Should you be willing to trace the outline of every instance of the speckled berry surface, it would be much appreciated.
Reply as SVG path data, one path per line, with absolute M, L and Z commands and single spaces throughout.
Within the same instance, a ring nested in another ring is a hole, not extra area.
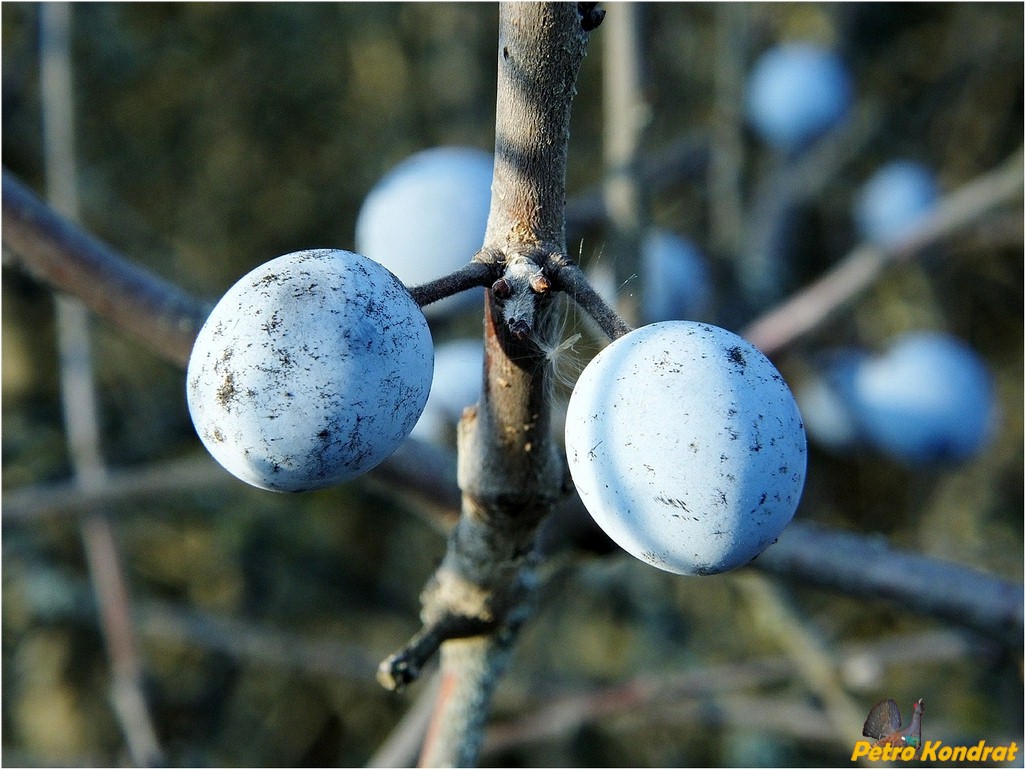
M 800 498 L 806 470 L 806 440 L 800 414 L 786 382 L 761 352 L 733 333 L 711 325 L 686 321 L 671 321 L 640 327 L 609 345 L 591 361 L 578 380 L 569 403 L 566 424 L 566 447 L 572 477 L 584 504 L 601 528 L 619 545 L 637 558 L 670 572 L 693 575 L 718 573 L 747 563 L 773 542 L 792 518 Z
M 199 332 L 187 370 L 187 400 L 197 433 L 215 459 L 240 479 L 259 487 L 279 491 L 304 491 L 341 483 L 366 472 L 390 455 L 410 432 L 423 410 L 432 381 L 433 349 L 427 321 L 403 284 L 382 266 L 353 252 L 323 249 L 297 252 L 273 259 L 245 275 L 220 300 Z

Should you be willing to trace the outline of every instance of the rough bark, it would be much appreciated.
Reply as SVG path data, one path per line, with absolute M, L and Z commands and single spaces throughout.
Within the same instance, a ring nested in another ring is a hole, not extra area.
M 405 649 L 382 664 L 381 679 L 386 686 L 401 686 L 415 676 L 426 657 L 442 642 L 442 688 L 420 763 L 428 765 L 466 765 L 475 763 L 491 695 L 506 664 L 532 594 L 532 550 L 539 522 L 570 489 L 565 463 L 552 437 L 549 373 L 543 349 L 552 318 L 551 286 L 565 259 L 564 198 L 571 104 L 587 41 L 588 7 L 563 3 L 507 3 L 500 6 L 495 157 L 491 207 L 484 246 L 477 259 L 493 266 L 499 277 L 486 295 L 484 330 L 484 381 L 480 403 L 466 411 L 458 429 L 458 481 L 462 494 L 461 517 L 451 535 L 446 556 L 422 595 L 424 628 Z

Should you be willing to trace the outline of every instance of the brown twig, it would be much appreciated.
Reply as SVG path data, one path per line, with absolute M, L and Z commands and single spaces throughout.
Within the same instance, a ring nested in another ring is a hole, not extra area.
M 567 294 L 580 306 L 610 340 L 614 340 L 630 332 L 631 328 L 615 310 L 609 306 L 593 287 L 582 269 L 570 257 L 562 256 L 551 259 L 549 272 L 552 277 L 554 288 Z

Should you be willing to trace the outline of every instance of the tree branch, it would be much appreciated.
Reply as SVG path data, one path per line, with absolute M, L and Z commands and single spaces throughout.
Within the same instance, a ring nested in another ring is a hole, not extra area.
M 567 256 L 562 255 L 551 260 L 550 274 L 552 275 L 554 288 L 568 294 L 588 315 L 611 341 L 617 339 L 631 331 L 631 327 L 606 302 L 592 286 L 583 270 Z
M 421 307 L 472 288 L 488 286 L 497 277 L 495 267 L 482 261 L 475 260 L 456 271 L 452 273 L 425 284 L 410 288 L 410 292 L 414 299 Z
M 105 511 L 96 507 L 80 522 L 79 529 L 92 587 L 99 608 L 100 626 L 109 665 L 110 699 L 130 757 L 135 765 L 146 767 L 163 765 L 165 760 L 143 690 L 144 672 L 132 617 L 132 604 L 123 562 L 113 527 Z M 108 473 L 102 450 L 99 404 L 93 368 L 91 321 L 87 308 L 76 298 L 57 294 L 55 304 L 59 382 L 65 438 L 75 482 L 81 491 L 101 487 Z M 56 2 L 40 7 L 40 74 L 44 161 L 47 189 L 57 207 L 70 218 L 77 218 L 79 207 L 71 52 L 72 6 Z
M 888 266 L 911 258 L 927 246 L 985 217 L 998 207 L 1014 201 L 1023 192 L 1023 152 L 1021 148 L 997 168 L 978 177 L 947 196 L 940 202 L 932 214 L 927 217 L 902 241 L 886 247 L 867 243 L 860 245 L 823 276 L 779 305 L 746 328 L 741 334 L 770 357 L 817 328 L 836 312 L 872 284 Z
M 792 522 L 777 541 L 751 564 L 755 569 L 777 575 L 802 585 L 810 585 L 866 598 L 880 599 L 896 603 L 906 611 L 934 617 L 981 632 L 1015 646 L 1022 646 L 1024 638 L 1023 586 L 964 566 L 891 547 L 886 539 L 844 532 L 816 524 Z
M 56 290 L 78 297 L 88 308 L 144 344 L 160 356 L 183 366 L 187 363 L 196 334 L 209 313 L 211 305 L 196 299 L 172 284 L 129 261 L 45 204 L 5 168 L 2 183 L 2 219 L 4 252 L 36 279 Z
M 564 197 L 571 106 L 590 28 L 602 18 L 589 4 L 547 3 L 504 3 L 500 5 L 495 155 L 491 205 L 483 249 L 503 271 L 485 298 L 485 370 L 481 401 L 465 412 L 458 429 L 458 481 L 462 494 L 461 517 L 450 537 L 446 556 L 421 596 L 423 629 L 406 647 L 383 664 L 383 682 L 398 685 L 415 675 L 425 652 L 442 642 L 442 687 L 420 761 L 425 765 L 464 766 L 475 762 L 492 693 L 506 666 L 534 588 L 532 550 L 538 524 L 569 488 L 565 463 L 552 438 L 547 362 L 536 339 L 549 334 L 553 305 L 546 268 L 550 254 L 565 254 Z

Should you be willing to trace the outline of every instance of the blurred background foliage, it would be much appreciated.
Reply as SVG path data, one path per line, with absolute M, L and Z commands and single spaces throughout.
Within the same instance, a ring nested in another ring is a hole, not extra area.
M 307 247 L 353 248 L 354 221 L 364 195 L 384 172 L 416 150 L 446 143 L 492 148 L 497 8 L 489 3 L 88 4 L 75 7 L 73 42 L 79 176 L 85 226 L 131 258 L 199 295 L 215 298 L 247 270 L 279 254 Z M 374 682 L 374 665 L 417 629 L 418 594 L 444 550 L 444 539 L 402 496 L 360 483 L 291 498 L 225 482 L 117 504 L 111 509 L 136 608 L 151 709 L 171 765 L 359 765 L 366 761 L 419 692 L 388 694 Z M 657 4 L 646 9 L 651 118 L 648 145 L 656 151 L 683 140 L 705 148 L 738 113 L 716 99 L 724 25 L 734 25 L 729 63 L 745 72 L 763 49 L 782 40 L 806 39 L 837 47 L 852 69 L 859 104 L 878 108 L 859 145 L 792 225 L 789 290 L 809 282 L 857 244 L 850 212 L 854 193 L 875 168 L 894 157 L 911 157 L 933 166 L 946 191 L 997 165 L 1023 142 L 1022 4 Z M 919 328 L 945 329 L 972 344 L 996 374 L 1002 419 L 997 435 L 984 454 L 955 468 L 908 468 L 866 451 L 842 455 L 811 447 L 807 487 L 798 518 L 886 536 L 895 544 L 1020 581 L 1023 576 L 1023 214 L 1018 208 L 949 239 L 916 262 L 897 267 L 838 318 L 777 359 L 788 379 L 799 382 L 818 348 L 855 344 L 878 350 L 898 332 Z M 618 685 L 640 675 L 664 679 L 719 667 L 716 682 L 756 660 L 777 660 L 786 646 L 735 575 L 683 580 L 618 556 L 557 565 L 496 703 L 496 721 L 528 716 L 558 696 Z M 108 696 L 108 670 L 74 516 L 3 524 L 3 764 L 121 764 L 126 758 Z M 482 761 L 502 765 L 847 765 L 850 747 L 821 727 L 817 700 L 793 674 L 597 715 L 542 737 L 508 741 Z M 951 743 L 1023 739 L 1022 651 L 970 639 L 952 655 L 908 643 L 913 659 L 850 656 L 851 645 L 932 638 L 945 628 L 907 608 L 784 584 L 791 612 L 839 658 L 843 690 L 866 712 L 880 698 L 927 701 L 924 735 Z M 60 419 L 51 294 L 21 273 L 3 272 L 3 485 L 4 493 L 69 478 L 71 471 Z M 95 367 L 102 401 L 104 456 L 114 470 L 202 454 L 186 412 L 182 373 L 100 323 L 96 327 Z M 42 190 L 37 5 L 3 3 L 3 165 Z M 700 152 L 691 169 L 652 197 L 652 219 L 698 243 L 710 256 L 720 292 L 716 318 L 735 329 L 751 316 L 731 284 L 731 257 L 708 234 L 720 200 L 710 195 Z M 572 129 L 568 191 L 571 199 L 601 183 L 603 28 L 597 30 L 581 73 Z M 740 160 L 745 192 L 755 191 L 780 161 L 744 128 Z M 571 246 L 588 262 L 606 258 L 603 232 L 593 227 Z M 438 340 L 479 328 L 479 317 L 434 329 Z

